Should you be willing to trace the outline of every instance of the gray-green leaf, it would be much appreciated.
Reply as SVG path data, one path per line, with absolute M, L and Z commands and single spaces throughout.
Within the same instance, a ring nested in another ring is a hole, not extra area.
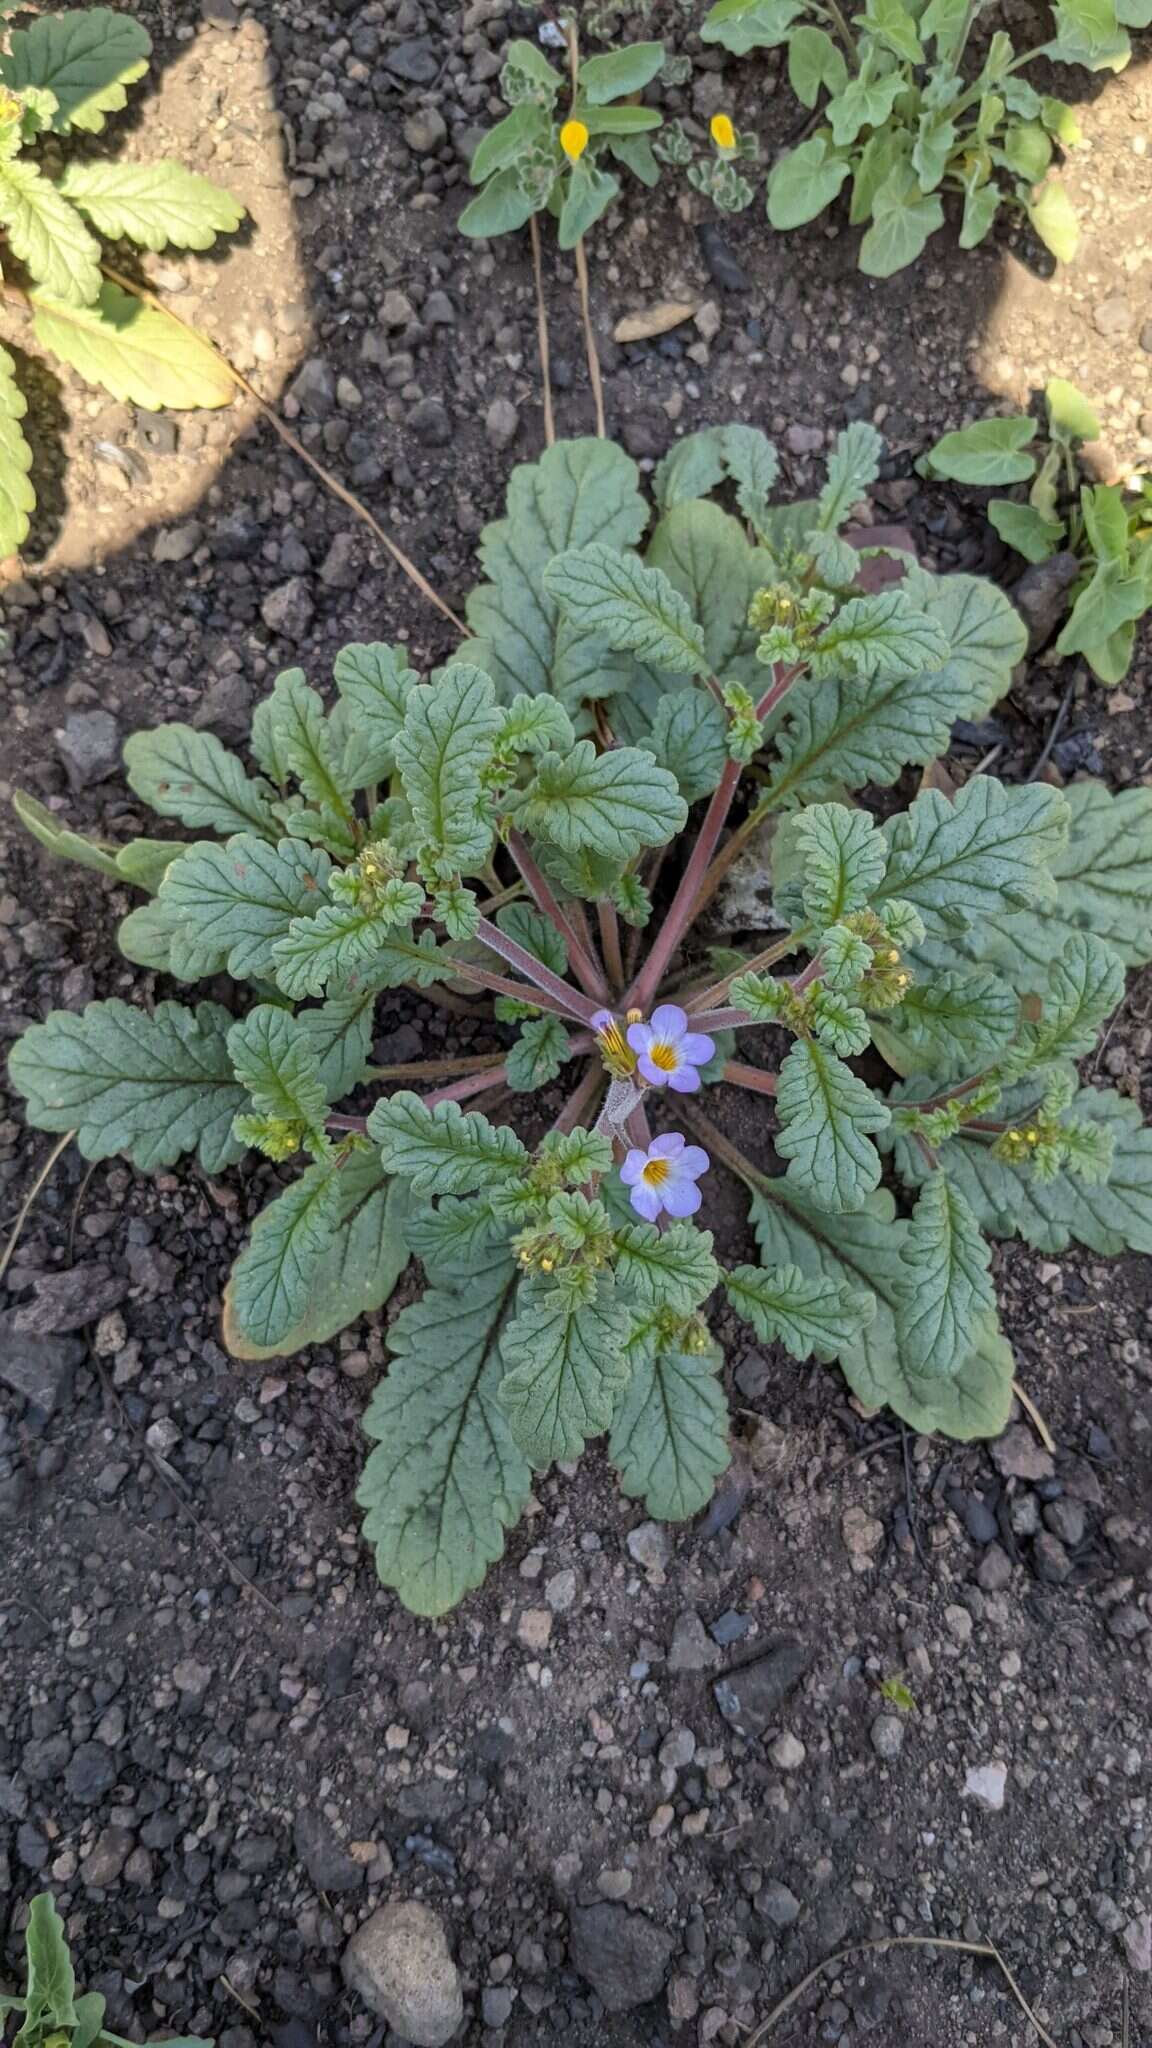
M 776 1151 L 790 1162 L 787 1177 L 790 1184 L 831 1211 L 859 1209 L 880 1181 L 880 1157 L 867 1134 L 883 1130 L 891 1119 L 889 1111 L 836 1055 L 817 1042 L 800 1040 L 793 1047 L 779 1070 L 777 1101 L 780 1128 L 775 1137 Z
M 616 1300 L 610 1281 L 603 1277 L 591 1301 L 575 1303 L 548 1285 L 533 1281 L 522 1288 L 517 1315 L 504 1334 L 502 1349 L 507 1371 L 499 1390 L 499 1399 L 516 1443 L 536 1468 L 579 1456 L 587 1440 L 608 1429 L 629 1374 L 626 1347 L 630 1324 L 629 1312 Z

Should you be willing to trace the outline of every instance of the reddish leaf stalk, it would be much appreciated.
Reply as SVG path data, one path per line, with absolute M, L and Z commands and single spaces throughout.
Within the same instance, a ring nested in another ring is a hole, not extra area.
M 539 987 L 499 975 L 473 962 L 457 959 L 452 962 L 452 975 L 466 980 L 495 994 L 503 995 L 527 1003 L 561 1017 L 567 1021 L 586 1022 L 583 1012 L 578 1012 L 568 1003 L 543 992 Z
M 615 905 L 608 899 L 601 899 L 597 906 L 598 923 L 602 950 L 611 990 L 617 997 L 623 989 L 625 974 L 621 945 L 619 922 Z
M 750 1091 L 768 1096 L 775 1096 L 777 1092 L 778 1075 L 738 1061 L 728 1061 L 723 1069 L 722 1080 Z
M 554 1132 L 565 1134 L 585 1124 L 595 1107 L 599 1095 L 603 1089 L 606 1077 L 598 1065 L 590 1064 L 581 1080 L 573 1091 L 551 1127 Z
M 545 1007 L 561 1006 L 560 1013 L 589 1024 L 600 1006 L 578 992 L 487 919 L 480 917 L 476 934 L 486 946 L 513 967 L 552 1000 Z
M 508 836 L 508 848 L 538 908 L 553 924 L 564 940 L 572 970 L 584 991 L 600 1003 L 605 1002 L 608 991 L 600 970 L 582 945 L 574 928 L 520 834 L 513 829 Z
M 685 1006 L 696 1024 L 701 1021 L 699 1013 L 710 1011 L 724 1000 L 735 980 L 749 973 L 764 971 L 795 950 L 803 943 L 802 933 L 794 933 L 775 943 L 734 969 L 720 980 L 689 999 Z

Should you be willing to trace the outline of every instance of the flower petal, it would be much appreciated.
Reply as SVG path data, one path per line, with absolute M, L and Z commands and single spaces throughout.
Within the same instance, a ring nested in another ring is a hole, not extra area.
M 648 1156 L 645 1151 L 635 1148 L 629 1151 L 620 1169 L 621 1180 L 625 1186 L 631 1187 L 639 1178 L 647 1162 Z
M 694 1093 L 702 1087 L 698 1070 L 690 1064 L 684 1064 L 673 1073 L 667 1076 L 668 1084 L 675 1092 Z
M 683 1134 L 678 1132 L 669 1132 L 657 1136 L 648 1147 L 649 1156 L 669 1158 L 677 1158 L 685 1149 L 685 1140 Z
M 615 1020 L 612 1012 L 605 1008 L 594 1013 L 590 1020 L 591 1029 L 598 1032 L 608 1029 L 614 1024 Z
M 646 1050 L 638 1058 L 637 1071 L 650 1086 L 661 1087 L 666 1085 L 672 1077 L 663 1069 L 655 1065 Z
M 688 1032 L 682 1039 L 680 1049 L 682 1058 L 694 1066 L 706 1065 L 713 1057 L 716 1049 L 714 1040 L 706 1034 Z
M 710 1168 L 711 1163 L 709 1154 L 702 1147 L 692 1145 L 685 1148 L 677 1163 L 678 1173 L 685 1174 L 694 1180 Z
M 676 1218 L 686 1217 L 696 1212 L 701 1205 L 701 1193 L 695 1182 L 688 1178 L 678 1178 L 663 1189 L 663 1206 L 669 1215 Z
M 629 1046 L 639 1054 L 647 1051 L 652 1041 L 653 1033 L 650 1025 L 642 1022 L 638 1022 L 628 1026 L 626 1035 Z
M 676 1040 L 686 1032 L 688 1019 L 686 1012 L 678 1005 L 666 1004 L 658 1007 L 652 1014 L 649 1023 L 654 1036 Z
M 659 1216 L 664 1205 L 663 1197 L 664 1191 L 655 1189 L 645 1182 L 641 1181 L 630 1188 L 630 1201 L 634 1210 L 648 1221 L 655 1222 Z

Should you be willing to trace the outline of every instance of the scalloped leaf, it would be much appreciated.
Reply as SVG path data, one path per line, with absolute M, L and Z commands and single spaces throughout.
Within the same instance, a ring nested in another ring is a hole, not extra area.
M 790 1161 L 787 1177 L 791 1185 L 833 1212 L 858 1209 L 879 1184 L 881 1164 L 879 1155 L 868 1134 L 887 1128 L 891 1113 L 834 1053 L 815 1041 L 798 1040 L 780 1067 L 776 1101 L 780 1127 L 774 1139 L 777 1152 Z
M 429 1106 L 412 1091 L 401 1091 L 376 1104 L 368 1119 L 368 1136 L 381 1147 L 385 1168 L 408 1179 L 417 1195 L 463 1194 L 499 1186 L 526 1164 L 528 1156 L 520 1140 L 509 1126 L 493 1126 L 478 1110 L 465 1111 L 453 1100 Z
M 825 484 L 819 496 L 816 524 L 824 531 L 837 531 L 853 508 L 879 476 L 883 445 L 882 437 L 874 426 L 864 421 L 856 421 L 841 431 L 828 459 Z
M 126 86 L 140 78 L 147 69 L 152 44 L 142 24 L 123 13 L 99 7 L 42 15 L 27 28 L 11 32 L 8 52 L 0 57 L 0 80 L 18 92 L 30 86 L 47 88 L 57 99 L 51 127 L 58 133 L 74 128 L 93 134 L 103 129 L 106 115 L 126 105 Z
M 634 664 L 609 652 L 605 641 L 567 625 L 542 579 L 545 567 L 556 555 L 595 539 L 619 549 L 638 542 L 648 522 L 648 507 L 639 490 L 637 465 L 614 443 L 591 437 L 555 443 L 536 463 L 517 465 L 509 480 L 506 517 L 484 528 L 478 550 L 489 582 L 473 591 L 465 608 L 468 623 L 483 645 L 478 657 L 493 676 L 500 696 L 508 700 L 520 692 L 551 692 L 572 712 L 584 698 L 605 696 L 629 681 Z
M 545 1086 L 555 1078 L 573 1054 L 570 1036 L 559 1017 L 550 1013 L 523 1022 L 519 1037 L 508 1053 L 505 1063 L 506 1084 L 515 1092 L 531 1093 Z
M 527 903 L 517 902 L 506 906 L 497 912 L 496 921 L 499 929 L 557 975 L 564 976 L 568 968 L 567 948 L 564 939 L 551 919 Z
M 87 306 L 97 297 L 101 285 L 100 248 L 77 211 L 31 161 L 18 159 L 0 160 L 0 220 L 12 250 L 43 290 L 68 305 Z
M 435 684 L 418 686 L 409 694 L 403 727 L 394 740 L 394 751 L 416 826 L 439 860 L 458 871 L 474 871 L 488 857 L 494 828 L 484 809 L 481 773 L 492 753 L 492 743 L 502 724 L 490 675 L 471 664 L 459 663 L 444 669 Z
M 274 846 L 250 833 L 238 833 L 222 845 L 212 841 L 194 843 L 168 864 L 157 898 L 165 911 L 218 951 L 225 950 L 229 973 L 239 980 L 267 977 L 272 973 L 274 943 L 286 936 L 293 920 L 315 914 L 324 903 L 330 864 L 327 854 L 298 840 L 284 839 Z
M 616 1299 L 609 1276 L 602 1276 L 593 1299 L 576 1303 L 545 1283 L 530 1281 L 523 1286 L 515 1319 L 505 1332 L 501 1349 L 507 1369 L 498 1397 L 515 1441 L 536 1469 L 579 1456 L 587 1440 L 608 1429 L 630 1371 L 626 1348 L 631 1326 L 629 1311 Z
M 259 1345 L 242 1330 L 234 1296 L 235 1270 L 224 1294 L 223 1339 L 231 1356 L 248 1362 L 293 1355 L 311 1346 L 327 1343 L 365 1314 L 380 1308 L 388 1299 L 410 1256 L 405 1237 L 408 1192 L 403 1183 L 388 1180 L 375 1156 L 361 1151 L 346 1157 L 335 1175 L 336 1203 L 331 1219 L 331 1233 L 307 1288 L 304 1308 L 298 1319 L 274 1343 Z
M 351 786 L 358 789 L 386 778 L 394 770 L 394 744 L 404 724 L 410 694 L 420 682 L 418 673 L 407 665 L 407 648 L 379 643 L 353 643 L 344 647 L 335 658 L 333 674 L 341 702 L 348 707 L 348 731 L 343 768 Z
M 169 159 L 140 163 L 98 161 L 69 163 L 57 186 L 99 232 L 113 240 L 128 239 L 155 253 L 169 246 L 198 250 L 209 249 L 219 234 L 235 231 L 246 214 L 244 206 L 222 187 Z
M 615 1232 L 617 1252 L 615 1275 L 618 1288 L 630 1296 L 641 1310 L 667 1310 L 686 1318 L 702 1305 L 714 1291 L 721 1273 L 713 1254 L 713 1235 L 685 1222 L 670 1222 L 663 1231 L 646 1222 L 633 1220 Z
M 659 1349 L 641 1341 L 632 1346 L 631 1375 L 614 1421 L 608 1449 L 625 1496 L 642 1500 L 654 1519 L 677 1522 L 689 1519 L 709 1504 L 716 1481 L 731 1463 L 727 1408 L 719 1377 L 723 1353 L 712 1343 L 702 1352 Z
M 75 1995 L 75 1977 L 64 1923 L 49 1892 L 38 1894 L 31 1902 L 25 1934 L 26 1977 L 24 2005 L 25 2019 L 20 2033 L 27 2041 L 36 2042 L 53 2031 L 74 2028 L 78 2023 Z
M 566 854 L 575 855 L 585 851 L 623 862 L 645 847 L 662 844 L 684 827 L 688 809 L 672 774 L 659 767 L 648 752 L 626 746 L 598 755 L 591 741 L 578 742 L 565 756 L 549 754 L 539 761 L 534 779 L 516 803 L 515 818 L 521 830 L 548 840 Z
M 907 810 L 885 826 L 890 855 L 884 880 L 874 899 L 877 907 L 893 897 L 914 904 L 930 935 L 938 936 L 967 927 L 993 913 L 1043 900 L 1054 893 L 1049 864 L 1067 840 L 1068 811 L 1060 792 L 1035 784 L 1009 788 L 989 776 L 974 776 L 950 801 L 937 790 L 924 790 Z
M 794 830 L 803 872 L 802 899 L 805 919 L 823 929 L 865 905 L 883 878 L 888 852 L 882 835 L 867 812 L 838 804 L 823 804 L 810 807 L 799 815 Z
M 968 1201 L 943 1170 L 931 1174 L 919 1197 L 900 1250 L 907 1269 L 911 1269 L 900 1284 L 895 1311 L 898 1345 L 911 1373 L 952 1378 L 977 1343 L 985 1317 L 996 1308 L 990 1273 L 990 1253 Z
M 725 1277 L 725 1288 L 731 1303 L 764 1342 L 781 1342 L 794 1358 L 803 1361 L 813 1354 L 826 1363 L 842 1355 L 877 1311 L 875 1297 L 869 1292 L 851 1289 L 825 1275 L 806 1274 L 794 1263 L 773 1268 L 744 1265 L 734 1268 Z
M 291 1001 L 322 993 L 335 981 L 345 981 L 354 986 L 356 976 L 374 977 L 384 972 L 391 956 L 402 962 L 410 956 L 395 953 L 396 943 L 411 942 L 411 919 L 423 900 L 423 892 L 413 885 L 393 879 L 383 887 L 370 910 L 351 904 L 324 904 L 313 916 L 293 919 L 285 936 L 274 943 L 272 954 L 276 984 Z M 377 985 L 394 985 L 414 977 L 403 965 L 398 973 Z
M 992 972 L 942 972 L 910 986 L 899 1008 L 872 1020 L 872 1036 L 883 1057 L 899 1074 L 927 1073 L 937 1080 L 948 1081 L 972 1074 L 991 1064 L 1007 1049 L 1016 1032 L 1020 1005 L 1013 989 Z
M 375 1546 L 378 1575 L 415 1614 L 433 1617 L 446 1613 L 483 1580 L 488 1567 L 502 1555 L 506 1531 L 518 1521 L 531 1493 L 531 1474 L 495 1397 L 501 1375 L 500 1336 L 516 1287 L 516 1273 L 504 1257 L 454 1284 L 437 1283 L 395 1319 L 388 1333 L 392 1359 L 388 1375 L 378 1383 L 364 1418 L 364 1430 L 376 1441 L 357 1490 L 357 1502 L 365 1510 L 364 1535 Z
M 247 1089 L 257 1114 L 314 1128 L 322 1124 L 327 1105 L 313 1047 L 289 1011 L 271 1004 L 260 1004 L 232 1026 L 228 1034 L 228 1051 L 238 1081 Z
M 918 610 L 901 587 L 897 586 L 850 599 L 842 605 L 812 650 L 809 669 L 814 680 L 845 675 L 859 679 L 902 679 L 939 667 L 948 658 L 949 642 L 938 622 L 929 612 Z
M 335 739 L 320 695 L 308 685 L 303 669 L 295 668 L 278 673 L 271 693 L 261 707 L 263 740 L 280 767 L 296 778 L 304 795 L 322 810 L 332 811 L 337 817 L 348 817 L 351 786 L 343 775 Z
M 728 677 L 734 674 L 752 686 L 764 675 L 754 661 L 757 634 L 748 626 L 749 607 L 756 589 L 771 579 L 770 566 L 762 550 L 751 547 L 738 520 L 712 503 L 696 499 L 673 503 L 656 525 L 644 558 L 649 567 L 659 570 L 683 599 L 703 630 L 705 658 L 712 674 Z M 728 430 L 714 430 L 723 447 Z
M 728 721 L 719 705 L 701 690 L 685 689 L 662 696 L 655 707 L 650 734 L 646 742 L 658 764 L 673 774 L 683 800 L 689 805 L 713 792 L 728 762 Z
M 340 1207 L 339 1176 L 334 1159 L 326 1158 L 311 1165 L 254 1219 L 249 1242 L 233 1265 L 228 1287 L 228 1316 L 240 1342 L 249 1348 L 237 1355 L 272 1355 L 283 1348 L 306 1317 L 311 1298 L 335 1243 Z
M 74 307 L 36 291 L 31 294 L 34 334 L 49 352 L 120 401 L 136 404 L 147 410 L 219 408 L 232 402 L 236 387 L 228 367 L 207 340 L 183 326 L 164 311 L 145 304 L 110 281 L 104 282 L 94 303 Z
M 1039 1183 L 1031 1173 L 996 1157 L 987 1143 L 963 1134 L 941 1149 L 941 1162 L 965 1195 L 982 1227 L 998 1238 L 1019 1237 L 1047 1255 L 1063 1252 L 1075 1240 L 1101 1256 L 1116 1257 L 1126 1250 L 1152 1254 L 1152 1129 L 1143 1125 L 1139 1105 L 1112 1090 L 1081 1089 L 1072 1106 L 1075 1115 L 1091 1117 L 1115 1134 L 1115 1153 L 1107 1182 L 1094 1186 L 1062 1171 L 1049 1183 Z
M 175 818 L 191 828 L 208 828 L 223 835 L 250 832 L 277 839 L 281 837 L 270 809 L 266 784 L 249 779 L 237 758 L 213 735 L 176 722 L 131 734 L 122 749 L 129 786 L 159 815 Z
M 1095 1049 L 1100 1028 L 1122 1000 L 1125 986 L 1124 965 L 1112 947 L 1089 934 L 1077 933 L 1069 940 L 1060 957 L 1050 963 L 1042 1013 L 1038 1019 L 1026 1019 L 1021 1023 L 1015 1060 L 1019 1070 L 1058 1061 L 1077 1059 Z
M 15 553 L 27 537 L 30 525 L 29 516 L 36 504 L 36 494 L 29 475 L 32 465 L 32 452 L 21 424 L 27 413 L 27 402 L 16 380 L 16 365 L 10 354 L 0 347 L 0 561 Z
M 599 636 L 615 651 L 628 651 L 670 673 L 704 676 L 709 673 L 703 632 L 681 596 L 661 570 L 648 567 L 637 558 L 598 541 L 558 556 L 545 570 L 544 583 L 567 619 L 583 633 Z
M 24 1033 L 12 1050 L 8 1067 L 13 1085 L 26 1100 L 28 1121 L 38 1128 L 58 1132 L 75 1129 L 78 1148 L 86 1159 L 99 1160 L 121 1152 L 144 1172 L 170 1165 L 182 1154 L 195 1151 L 205 1172 L 215 1174 L 241 1157 L 244 1147 L 232 1135 L 233 1118 L 247 1107 L 247 1095 L 234 1077 L 225 1037 L 234 1019 L 216 1003 L 202 1003 L 191 1009 L 171 1001 L 159 1004 L 152 1015 L 115 998 L 89 1003 L 81 1013 L 58 1010 Z

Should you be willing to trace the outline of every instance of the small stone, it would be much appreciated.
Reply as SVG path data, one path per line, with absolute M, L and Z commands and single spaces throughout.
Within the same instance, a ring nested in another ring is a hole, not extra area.
M 1035 1482 L 1053 1477 L 1055 1469 L 1052 1458 L 1026 1424 L 1016 1424 L 1009 1427 L 991 1446 L 991 1456 L 994 1464 L 1003 1477 Z
M 331 1825 L 323 1814 L 305 1809 L 297 1813 L 294 1834 L 296 1853 L 317 1890 L 340 1893 L 357 1889 L 364 1883 L 365 1869 L 356 1862 L 337 1839 Z
M 694 324 L 704 340 L 710 342 L 719 333 L 722 323 L 722 317 L 719 306 L 714 300 L 706 300 L 698 309 L 693 317 Z
M 415 312 L 410 300 L 403 292 L 396 288 L 385 292 L 380 309 L 380 318 L 385 328 L 398 329 L 406 327 L 415 320 Z
M 497 450 L 506 449 L 515 439 L 520 429 L 520 416 L 516 407 L 506 396 L 499 396 L 489 405 L 485 417 L 485 427 L 490 444 Z
M 662 1768 L 675 1771 L 684 1768 L 693 1761 L 696 1751 L 696 1737 L 692 1730 L 686 1727 L 679 1727 L 671 1731 L 665 1738 L 659 1749 L 659 1761 Z
M 1005 1590 L 1011 1582 L 1013 1567 L 1009 1556 L 999 1543 L 989 1545 L 976 1573 L 977 1583 L 986 1592 L 1000 1592 Z
M 813 1656 L 808 1647 L 795 1640 L 784 1640 L 754 1662 L 730 1672 L 715 1682 L 713 1690 L 719 1711 L 738 1733 L 749 1738 L 763 1734 L 778 1723 L 784 1702 L 808 1671 Z
M 18 1332 L 16 1324 L 19 1311 L 9 1310 L 0 1315 L 0 1380 L 24 1400 L 48 1415 L 52 1414 L 65 1395 L 75 1369 L 84 1360 L 85 1348 L 83 1341 L 73 1336 L 45 1335 Z
M 481 1995 L 482 2016 L 485 2027 L 497 2030 L 504 2028 L 511 2016 L 516 1996 L 514 1987 L 505 1985 L 485 1987 Z
M 734 293 L 746 292 L 751 289 L 751 281 L 734 254 L 720 229 L 712 222 L 705 222 L 697 226 L 697 237 L 703 259 L 712 282 L 724 291 Z
M 647 1827 L 649 1836 L 652 1840 L 660 1839 L 667 1834 L 675 1818 L 675 1809 L 671 1803 L 663 1803 L 655 1809 Z
M 871 1745 L 877 1756 L 886 1761 L 894 1761 L 901 1753 L 905 1735 L 905 1724 L 897 1714 L 882 1713 L 875 1718 L 870 1729 Z
M 696 1611 L 689 1609 L 681 1613 L 676 1622 L 668 1657 L 668 1669 L 674 1673 L 703 1671 L 714 1667 L 720 1662 L 721 1654 L 717 1645 L 712 1641 Z
M 800 1902 L 790 1888 L 780 1881 L 772 1880 L 757 1893 L 755 1901 L 756 1911 L 771 1924 L 780 1929 L 790 1926 L 797 1920 L 802 1909 Z
M 440 1918 L 426 1905 L 414 1901 L 385 1903 L 356 1931 L 343 1955 L 342 1972 L 348 1986 L 412 2048 L 445 2048 L 462 2023 L 464 2011 L 461 1983 Z
M 73 790 L 81 790 L 105 779 L 117 771 L 120 764 L 120 735 L 116 720 L 107 710 L 72 712 L 55 735 L 57 749 L 64 763 Z
M 1068 593 L 1080 572 L 1079 558 L 1069 550 L 1050 556 L 1045 562 L 1029 565 L 1011 591 L 1011 596 L 1028 629 L 1030 652 L 1038 652 L 1050 640 L 1068 610 Z
M 602 1871 L 596 1879 L 597 1889 L 604 1898 L 610 1900 L 621 1900 L 631 1892 L 633 1881 L 632 1873 L 625 1868 Z
M 200 545 L 204 537 L 204 528 L 200 522 L 193 520 L 174 528 L 161 529 L 154 538 L 152 549 L 152 560 L 157 563 L 180 563 L 189 559 Z
M 1042 1530 L 1036 1537 L 1032 1545 L 1031 1560 L 1037 1576 L 1045 1584 L 1060 1585 L 1066 1583 L 1072 1571 L 1072 1565 L 1064 1546 L 1058 1538 L 1048 1530 Z
M 692 2020 L 699 2012 L 699 1993 L 694 1979 L 686 1975 L 674 1978 L 668 1988 L 667 1999 L 669 2015 L 674 2024 Z
M 667 1526 L 649 1520 L 627 1533 L 625 1544 L 630 1556 L 657 1585 L 662 1582 L 673 1552 L 673 1541 Z
M 1134 1973 L 1145 1974 L 1152 1972 L 1152 1913 L 1142 1912 L 1126 1924 L 1121 1939 L 1128 1964 Z
M 536 1652 L 546 1649 L 551 1637 L 553 1625 L 553 1615 L 547 1608 L 526 1609 L 520 1616 L 517 1631 L 519 1640 L 527 1648 Z
M 422 307 L 422 320 L 426 326 L 450 327 L 456 324 L 456 310 L 448 294 L 442 290 L 436 290 L 429 293 Z
M 385 68 L 406 84 L 422 85 L 430 84 L 438 75 L 441 65 L 433 41 L 429 36 L 410 38 L 398 44 L 384 57 Z
M 93 1741 L 80 1744 L 73 1754 L 65 1774 L 65 1788 L 71 1798 L 84 1805 L 96 1804 L 116 1782 L 117 1772 L 115 1759 L 110 1751 L 101 1743 Z
M 554 1614 L 568 1612 L 575 1604 L 578 1594 L 578 1580 L 575 1571 L 569 1569 L 557 1573 L 546 1582 L 544 1590 L 545 1601 Z
M 451 417 L 446 407 L 439 398 L 430 397 L 420 401 L 412 407 L 408 415 L 408 427 L 415 438 L 424 446 L 435 447 L 447 445 L 453 439 L 453 429 Z
M 1069 1549 L 1075 1549 L 1083 1542 L 1086 1529 L 1086 1513 L 1083 1503 L 1079 1500 L 1065 1497 L 1049 1503 L 1043 1509 L 1043 1521 L 1051 1532 Z
M 305 361 L 289 388 L 289 394 L 304 413 L 315 420 L 326 420 L 332 415 L 336 402 L 336 382 L 330 366 L 323 358 L 314 357 Z
M 675 1944 L 675 1936 L 643 1913 L 633 1912 L 619 1902 L 608 1902 L 573 1909 L 570 1915 L 570 1949 L 573 1968 L 590 1983 L 609 2012 L 619 2012 L 643 2005 L 658 1996 L 664 1985 Z
M 116 1883 L 123 1871 L 133 1846 L 133 1835 L 122 1827 L 110 1826 L 103 1829 L 90 1850 L 79 1865 L 79 1875 L 84 1885 L 91 1889 L 106 1889 Z
M 309 583 L 303 576 L 294 576 L 270 592 L 261 603 L 261 617 L 270 631 L 293 643 L 301 642 L 306 636 L 314 614 L 315 606 Z
M 1097 332 L 1106 338 L 1118 338 L 1129 332 L 1135 321 L 1134 310 L 1129 300 L 1121 295 L 1113 295 L 1094 306 L 1092 317 Z
M 193 1658 L 186 1658 L 176 1665 L 173 1671 L 173 1682 L 182 1693 L 198 1697 L 206 1692 L 213 1676 L 212 1667 L 203 1664 Z
M 363 394 L 358 385 L 347 375 L 342 374 L 338 377 L 336 387 L 336 397 L 338 406 L 344 411 L 358 411 L 363 405 Z
M 806 1758 L 806 1746 L 790 1731 L 783 1731 L 770 1745 L 768 1754 L 774 1765 L 782 1771 L 790 1772 L 801 1768 Z
M 358 558 L 358 537 L 350 532 L 343 532 L 336 535 L 330 545 L 319 571 L 321 583 L 327 588 L 346 591 L 356 588 L 360 578 Z
M 1004 1807 L 1007 1776 L 1007 1766 L 1000 1762 L 969 1768 L 964 1781 L 963 1796 L 972 1799 L 986 1811 L 999 1813 Z
M 845 1511 L 841 1519 L 841 1535 L 856 1570 L 867 1569 L 872 1560 L 872 1555 L 884 1539 L 884 1524 L 858 1506 L 852 1506 Z
M 823 431 L 817 427 L 794 423 L 786 429 L 783 438 L 789 452 L 800 456 L 820 453 L 825 445 Z
M 447 124 L 436 107 L 419 108 L 404 120 L 402 132 L 406 145 L 414 154 L 425 155 L 437 150 L 447 139 L 448 131 Z

